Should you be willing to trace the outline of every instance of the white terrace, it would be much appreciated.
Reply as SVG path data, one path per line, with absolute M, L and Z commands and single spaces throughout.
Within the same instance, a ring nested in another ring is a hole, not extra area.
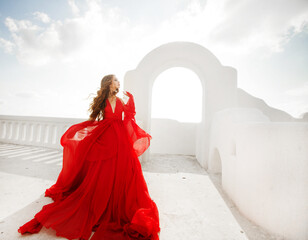
M 151 194 L 158 204 L 161 216 L 162 231 L 160 239 L 292 239 L 301 240 L 308 239 L 308 114 L 304 115 L 302 119 L 296 119 L 284 112 L 270 107 L 261 99 L 254 97 L 237 87 L 237 73 L 234 68 L 222 65 L 219 61 L 209 50 L 197 44 L 188 42 L 173 42 L 158 47 L 146 55 L 134 70 L 128 71 L 124 80 L 124 90 L 129 90 L 135 97 L 137 123 L 153 137 L 150 148 L 145 152 L 141 159 Z M 1 115 L 0 120 L 0 157 L 1 189 L 7 192 L 1 197 L 2 215 L 1 230 L 7 239 L 16 239 L 17 225 L 24 222 L 48 201 L 42 197 L 43 191 L 55 180 L 60 169 L 53 168 L 54 164 L 61 168 L 61 158 L 43 160 L 49 157 L 48 151 L 56 150 L 56 154 L 61 154 L 60 137 L 70 125 L 87 119 L 78 119 L 11 116 Z M 203 95 L 202 122 L 193 124 L 161 119 L 150 119 L 153 83 L 160 73 L 171 67 L 187 67 L 198 75 L 202 84 Z M 39 166 L 30 161 L 32 156 L 38 163 L 43 162 Z M 44 239 L 51 239 L 47 231 Z M 25 154 L 31 158 L 22 161 Z M 37 153 L 31 151 L 40 151 L 43 146 L 44 152 Z M 17 200 L 19 195 L 23 197 L 22 201 Z

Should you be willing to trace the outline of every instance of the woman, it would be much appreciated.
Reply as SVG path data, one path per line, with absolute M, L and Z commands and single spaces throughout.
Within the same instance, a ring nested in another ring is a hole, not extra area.
M 43 206 L 42 210 L 35 215 L 33 219 L 21 226 L 18 230 L 21 234 L 39 232 L 43 226 L 54 229 L 57 235 L 70 239 L 89 239 L 93 240 L 110 239 L 141 239 L 158 240 L 160 231 L 158 210 L 156 204 L 150 197 L 138 157 L 148 148 L 152 137 L 138 126 L 135 119 L 135 107 L 133 95 L 127 91 L 123 93 L 130 98 L 125 105 L 122 99 L 116 96 L 119 90 L 120 84 L 114 74 L 104 76 L 101 82 L 101 86 L 91 104 L 89 110 L 91 110 L 90 118 L 86 121 L 70 126 L 62 136 L 60 142 L 63 147 L 63 166 L 55 184 L 45 191 L 45 196 L 51 197 L 55 202 Z M 124 119 L 121 118 L 124 111 Z

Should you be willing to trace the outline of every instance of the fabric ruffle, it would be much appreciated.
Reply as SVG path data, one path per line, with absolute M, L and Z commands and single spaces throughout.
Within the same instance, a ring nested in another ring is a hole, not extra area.
M 43 226 L 36 218 L 33 218 L 33 219 L 23 225 L 24 226 L 19 227 L 18 232 L 22 234 L 29 233 L 38 233 L 40 231 Z
M 134 216 L 130 222 L 124 225 L 123 229 L 129 237 L 136 239 L 149 240 L 159 240 L 158 233 L 160 231 L 160 227 L 157 223 L 155 216 L 153 216 L 153 210 L 151 209 L 140 208 L 135 212 Z

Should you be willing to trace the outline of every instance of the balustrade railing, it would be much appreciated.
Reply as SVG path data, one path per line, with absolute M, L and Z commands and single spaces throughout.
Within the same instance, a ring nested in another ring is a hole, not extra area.
M 0 115 L 0 142 L 25 145 L 44 146 L 42 147 L 61 149 L 62 147 L 60 144 L 60 139 L 64 132 L 72 125 L 79 122 L 85 121 L 87 119 L 77 118 L 68 118 L 46 117 L 26 116 L 22 116 Z
M 47 117 L 25 116 L 0 115 L 0 142 L 7 143 L 26 145 L 40 146 L 49 148 L 62 149 L 62 147 L 60 144 L 60 139 L 63 134 L 71 125 L 82 122 L 88 120 L 81 118 L 69 118 Z M 142 127 L 142 121 L 136 120 L 137 124 Z

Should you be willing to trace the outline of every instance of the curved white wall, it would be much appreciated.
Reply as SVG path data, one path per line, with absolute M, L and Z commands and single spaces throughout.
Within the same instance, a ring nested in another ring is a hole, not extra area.
M 222 185 L 224 190 L 234 202 L 242 213 L 249 219 L 273 233 L 278 234 L 288 239 L 296 239 L 301 240 L 308 239 L 308 146 L 308 123 L 271 122 L 259 109 L 239 108 L 221 110 L 215 114 L 212 121 L 209 169 L 210 172 L 222 172 Z

